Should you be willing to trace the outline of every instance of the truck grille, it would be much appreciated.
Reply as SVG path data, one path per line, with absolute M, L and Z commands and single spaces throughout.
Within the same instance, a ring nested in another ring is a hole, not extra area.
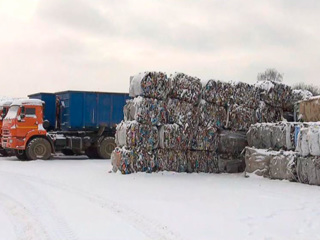
M 2 131 L 2 135 L 5 136 L 9 136 L 10 135 L 10 131 L 7 129 L 3 129 Z

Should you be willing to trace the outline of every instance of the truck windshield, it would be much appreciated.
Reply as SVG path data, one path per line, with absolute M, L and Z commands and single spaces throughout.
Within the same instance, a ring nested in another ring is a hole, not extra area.
M 5 119 L 13 119 L 17 117 L 18 109 L 19 111 L 19 106 L 11 106 L 9 110 L 7 115 L 6 115 Z

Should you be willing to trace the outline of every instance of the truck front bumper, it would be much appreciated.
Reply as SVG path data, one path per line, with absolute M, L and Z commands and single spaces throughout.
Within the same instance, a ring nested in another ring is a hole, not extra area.
M 3 135 L 2 140 L 2 147 L 5 149 L 13 149 L 24 150 L 25 148 L 25 143 L 24 138 L 10 137 L 4 137 Z

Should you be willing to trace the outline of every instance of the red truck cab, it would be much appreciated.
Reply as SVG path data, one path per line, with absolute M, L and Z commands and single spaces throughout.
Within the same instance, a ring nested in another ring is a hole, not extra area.
M 19 159 L 23 160 L 42 159 L 47 159 L 51 156 L 52 148 L 49 140 L 47 137 L 47 132 L 43 126 L 43 110 L 44 102 L 37 99 L 19 99 L 13 101 L 6 116 L 3 120 L 2 133 L 2 147 L 5 149 L 11 149 Z
M 9 109 L 12 102 L 12 100 L 4 100 L 0 101 L 0 154 L 3 156 L 7 156 L 8 154 L 8 152 L 2 148 L 1 142 L 2 134 L 2 124 L 3 120 L 5 117 Z

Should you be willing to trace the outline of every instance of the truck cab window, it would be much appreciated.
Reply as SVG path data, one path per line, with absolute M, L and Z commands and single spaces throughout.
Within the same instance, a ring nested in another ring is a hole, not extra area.
M 6 119 L 13 119 L 17 117 L 18 109 L 19 111 L 19 106 L 11 106 L 9 110 L 7 116 L 6 114 Z
M 29 115 L 34 116 L 36 115 L 36 109 L 34 108 L 26 108 L 25 111 L 25 115 L 27 116 L 31 116 Z

